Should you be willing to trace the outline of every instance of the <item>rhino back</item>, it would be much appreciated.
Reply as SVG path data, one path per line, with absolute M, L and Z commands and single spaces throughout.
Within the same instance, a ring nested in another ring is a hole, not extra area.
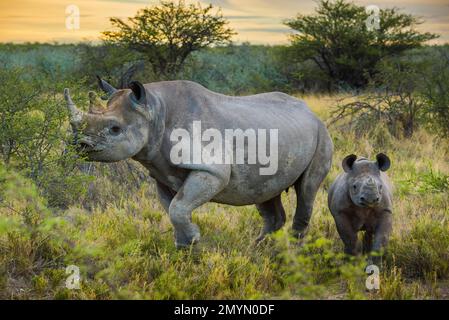
M 246 96 L 229 96 L 213 92 L 196 83 L 188 81 L 167 81 L 145 85 L 150 90 L 157 93 L 162 98 L 167 109 L 167 127 L 181 126 L 195 120 L 207 121 L 207 123 L 218 128 L 224 127 L 229 128 L 246 128 L 283 127 L 287 125 L 310 122 L 315 123 L 319 121 L 303 101 L 280 92 L 275 92 Z
M 201 121 L 203 131 L 210 128 L 218 129 L 224 135 L 226 129 L 256 130 L 265 128 L 267 133 L 271 129 L 278 129 L 278 170 L 276 174 L 269 176 L 259 175 L 260 164 L 232 164 L 231 178 L 227 187 L 216 197 L 214 201 L 232 204 L 245 204 L 254 203 L 255 199 L 262 201 L 272 198 L 294 183 L 307 167 L 314 155 L 321 135 L 323 139 L 330 139 L 323 124 L 309 109 L 304 102 L 285 94 L 277 92 L 239 97 L 227 96 L 213 92 L 195 83 L 187 81 L 171 81 L 145 85 L 147 89 L 156 94 L 163 101 L 166 111 L 165 131 L 161 151 L 169 162 L 169 152 L 174 143 L 170 141 L 170 134 L 173 129 L 183 128 L 191 133 L 193 121 Z

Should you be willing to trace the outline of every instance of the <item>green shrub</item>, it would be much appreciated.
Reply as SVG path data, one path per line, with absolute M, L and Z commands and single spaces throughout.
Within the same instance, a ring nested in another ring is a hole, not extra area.
M 54 217 L 47 207 L 46 202 L 39 194 L 32 182 L 13 172 L 6 170 L 4 166 L 0 164 L 0 286 L 0 297 L 7 298 L 26 298 L 37 294 L 43 297 L 50 293 L 54 285 L 54 277 L 47 276 L 53 271 L 64 270 L 64 256 L 69 249 L 61 233 L 63 222 L 60 218 Z
M 409 277 L 420 277 L 425 279 L 434 274 L 440 279 L 449 277 L 449 224 L 447 220 L 437 221 L 431 220 L 427 217 L 423 217 L 413 225 L 411 231 L 404 234 L 399 238 L 393 239 L 390 246 L 388 257 L 389 263 L 393 264 L 401 269 L 404 276 Z
M 277 258 L 276 267 L 280 273 L 280 277 L 283 284 L 285 297 L 297 297 L 303 299 L 317 298 L 322 296 L 339 294 L 341 289 L 341 282 L 345 285 L 346 297 L 351 298 L 364 298 L 364 286 L 366 275 L 364 272 L 364 263 L 363 259 L 355 258 L 350 258 L 341 252 L 335 250 L 333 246 L 333 241 L 323 238 L 307 239 L 305 244 L 299 247 L 295 247 L 296 240 L 290 239 L 284 234 L 280 233 L 277 244 L 281 246 Z
M 82 162 L 70 146 L 71 136 L 67 126 L 67 112 L 63 106 L 62 92 L 64 87 L 74 86 L 79 88 L 78 84 L 69 83 L 62 78 L 52 79 L 55 75 L 50 69 L 50 75 L 38 76 L 38 70 L 32 68 L 18 67 L 12 67 L 7 69 L 0 69 L 0 81 L 2 85 L 0 89 L 0 122 L 2 126 L 0 133 L 0 157 L 4 163 L 22 172 L 35 181 L 40 191 L 47 199 L 51 206 L 65 207 L 79 198 L 86 190 L 89 177 L 82 174 L 77 170 L 77 164 Z

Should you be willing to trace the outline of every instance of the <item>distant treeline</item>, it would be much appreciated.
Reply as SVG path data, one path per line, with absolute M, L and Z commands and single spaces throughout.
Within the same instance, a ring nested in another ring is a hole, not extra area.
M 254 45 L 244 43 L 239 45 L 231 45 L 223 47 L 207 48 L 192 54 L 188 59 L 182 71 L 172 78 L 196 81 L 210 89 L 221 93 L 239 95 L 278 90 L 287 92 L 320 93 L 351 91 L 355 89 L 345 83 L 330 78 L 311 61 L 297 62 L 288 46 L 276 46 Z M 48 75 L 56 80 L 75 79 L 91 88 L 96 86 L 95 75 L 101 75 L 119 87 L 126 87 L 126 80 L 136 79 L 146 82 L 165 80 L 155 74 L 138 53 L 118 47 L 109 45 L 73 44 L 39 44 L 0 44 L 0 64 L 1 68 L 26 67 L 31 72 Z M 449 57 L 449 45 L 435 45 L 409 50 L 394 58 L 389 58 L 385 63 L 395 64 L 397 60 L 429 65 L 434 70 L 447 70 L 445 57 Z

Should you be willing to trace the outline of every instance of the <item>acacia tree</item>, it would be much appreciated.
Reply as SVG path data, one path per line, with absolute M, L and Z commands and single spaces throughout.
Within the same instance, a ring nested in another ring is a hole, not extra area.
M 199 3 L 187 5 L 184 0 L 176 2 L 162 1 L 157 5 L 145 8 L 139 11 L 134 17 L 128 18 L 128 23 L 118 18 L 110 18 L 111 23 L 119 30 L 103 32 L 103 39 L 107 42 L 126 46 L 144 54 L 156 74 L 165 77 L 172 77 L 179 72 L 188 56 L 193 52 L 211 45 L 220 45 L 229 43 L 235 33 L 228 25 L 228 21 L 224 19 L 220 10 L 213 13 L 213 6 L 202 7 Z
M 412 15 L 399 12 L 398 8 L 386 9 L 381 9 L 379 13 L 380 22 L 379 27 L 368 30 L 366 23 L 371 18 L 365 7 L 341 0 L 320 0 L 314 15 L 304 15 L 300 14 L 295 18 L 284 23 L 298 33 L 291 35 L 291 48 L 294 59 L 300 62 L 312 60 L 328 78 L 331 84 L 346 84 L 353 88 L 365 87 L 376 71 L 376 65 L 382 58 L 395 55 L 409 49 L 421 46 L 425 42 L 439 36 L 431 33 L 421 33 L 415 30 L 416 25 L 423 23 L 418 18 Z

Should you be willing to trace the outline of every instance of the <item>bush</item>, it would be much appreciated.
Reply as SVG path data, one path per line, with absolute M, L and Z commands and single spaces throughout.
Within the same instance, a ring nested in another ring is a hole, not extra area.
M 0 120 L 2 127 L 0 134 L 0 155 L 4 163 L 21 171 L 28 177 L 34 180 L 41 191 L 47 198 L 52 206 L 66 206 L 80 196 L 84 191 L 88 177 L 78 174 L 77 165 L 80 161 L 70 146 L 71 133 L 67 128 L 67 112 L 63 106 L 64 102 L 61 94 L 65 86 L 70 86 L 67 82 L 60 78 L 56 81 L 52 80 L 55 75 L 52 71 L 49 76 L 37 76 L 37 70 L 30 68 L 12 67 L 0 70 L 0 81 L 2 85 L 0 89 Z
M 286 234 L 278 233 L 277 244 L 279 253 L 276 257 L 277 261 L 275 266 L 280 274 L 284 288 L 284 295 L 287 297 L 299 297 L 303 299 L 315 299 L 324 295 L 335 294 L 335 287 L 342 283 L 346 286 L 346 296 L 351 299 L 364 298 L 364 279 L 366 276 L 364 273 L 364 262 L 362 258 L 356 258 L 348 259 L 343 252 L 336 252 L 332 241 L 323 237 L 313 238 L 309 237 L 303 245 L 299 248 L 295 248 L 295 243 L 297 240 L 286 238 Z
M 447 137 L 449 134 L 449 53 L 449 45 L 444 45 L 446 46 L 428 48 L 421 53 L 428 62 L 426 70 L 422 70 L 423 87 L 420 92 L 428 105 L 430 116 L 429 126 L 437 132 L 443 137 Z
M 46 205 L 46 201 L 38 194 L 38 190 L 31 181 L 13 172 L 6 170 L 4 166 L 0 164 L 0 298 L 28 298 L 36 294 L 45 297 L 55 287 L 61 283 L 57 281 L 64 272 L 64 256 L 67 252 L 68 248 L 61 231 L 63 222 L 60 218 L 54 217 Z
M 231 46 L 220 48 L 207 49 L 196 53 L 189 60 L 179 78 L 195 81 L 205 86 L 211 90 L 226 94 L 234 94 L 239 95 L 264 92 L 268 91 L 285 89 L 287 85 L 287 79 L 279 69 L 279 63 L 277 53 L 277 48 L 265 46 L 252 46 L 248 44 L 244 44 L 239 46 Z
M 398 239 L 394 239 L 390 245 L 389 263 L 393 264 L 402 270 L 402 274 L 407 277 L 419 277 L 427 279 L 431 279 L 434 275 L 439 279 L 443 278 L 447 279 L 449 276 L 449 224 L 447 220 L 437 221 L 431 220 L 427 217 L 423 217 L 413 225 L 411 231 L 403 235 Z
M 379 123 L 383 123 L 396 138 L 402 136 L 410 138 L 419 127 L 426 127 L 438 132 L 440 136 L 445 137 L 449 127 L 447 122 L 449 109 L 449 93 L 446 88 L 449 84 L 449 53 L 445 47 L 437 47 L 411 51 L 401 56 L 383 60 L 377 66 L 377 74 L 372 79 L 367 92 L 345 100 L 340 103 L 337 109 L 333 112 L 334 122 L 345 120 L 359 132 L 371 132 Z

